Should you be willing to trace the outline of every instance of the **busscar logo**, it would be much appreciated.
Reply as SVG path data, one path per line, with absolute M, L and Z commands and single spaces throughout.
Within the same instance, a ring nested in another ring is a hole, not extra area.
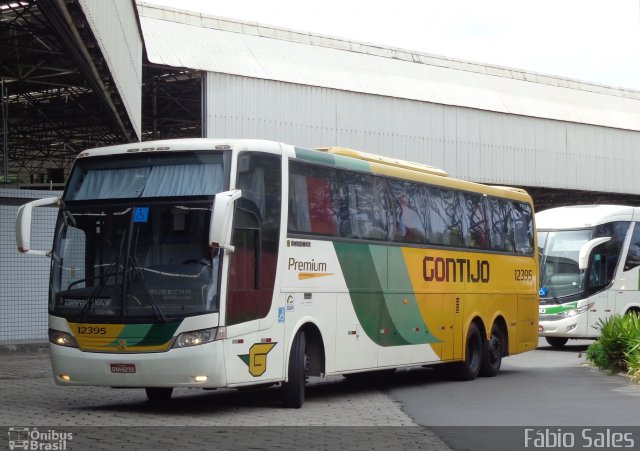
M 61 432 L 54 429 L 48 429 L 45 431 L 41 431 L 36 428 L 22 427 L 9 427 L 8 431 L 9 447 L 10 450 L 32 450 L 53 451 L 66 450 L 69 441 L 73 440 L 73 434 L 69 432 Z
M 287 247 L 304 247 L 306 248 L 311 247 L 311 242 L 309 241 L 289 240 L 287 240 Z

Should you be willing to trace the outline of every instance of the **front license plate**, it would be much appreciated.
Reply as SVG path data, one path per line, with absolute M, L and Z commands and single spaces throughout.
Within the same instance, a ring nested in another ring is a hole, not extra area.
M 112 373 L 123 374 L 129 374 L 136 373 L 136 368 L 134 364 L 126 363 L 112 363 L 111 362 L 110 367 Z

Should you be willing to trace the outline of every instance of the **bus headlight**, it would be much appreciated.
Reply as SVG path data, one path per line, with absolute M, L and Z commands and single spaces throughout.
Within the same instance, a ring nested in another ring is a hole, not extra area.
M 70 333 L 59 331 L 53 329 L 49 329 L 49 341 L 54 344 L 61 346 L 71 347 L 76 348 L 78 347 L 77 343 L 74 337 Z
M 194 331 L 181 333 L 177 338 L 174 344 L 175 349 L 176 348 L 195 346 L 211 342 L 223 338 L 226 332 L 225 328 L 211 328 Z

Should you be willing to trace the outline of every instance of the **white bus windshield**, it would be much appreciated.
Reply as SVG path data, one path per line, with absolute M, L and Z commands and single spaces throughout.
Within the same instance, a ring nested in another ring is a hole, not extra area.
M 160 322 L 218 310 L 217 294 L 220 259 L 219 253 L 208 246 L 207 237 L 211 208 L 209 202 L 202 204 L 168 204 L 134 207 L 69 208 L 62 211 L 54 245 L 51 292 L 51 312 L 56 315 L 78 321 L 90 319 L 102 321 L 130 320 Z M 136 219 L 142 209 L 145 217 Z
M 580 230 L 550 231 L 538 231 L 538 241 L 541 263 L 540 267 L 541 281 L 541 297 L 550 297 L 555 298 L 573 295 L 582 292 L 582 276 L 578 262 L 579 253 L 582 246 L 592 238 L 593 229 L 584 229 Z
M 208 245 L 208 234 L 213 196 L 228 186 L 228 153 L 202 151 L 84 157 L 77 160 L 65 192 L 54 241 L 50 309 L 53 314 L 75 320 L 117 321 L 124 320 L 161 322 L 192 315 L 218 311 L 217 289 L 220 258 Z

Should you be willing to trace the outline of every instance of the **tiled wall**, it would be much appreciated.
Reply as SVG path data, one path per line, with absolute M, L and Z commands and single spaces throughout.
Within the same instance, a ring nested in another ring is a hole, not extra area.
M 19 254 L 16 249 L 15 230 L 16 213 L 19 205 L 34 199 L 62 195 L 57 191 L 44 191 L 9 189 L 0 189 L 0 343 L 20 341 L 47 341 L 47 311 L 50 259 L 47 257 Z M 33 210 L 32 231 L 32 249 L 51 250 L 53 234 L 58 208 L 40 207 Z

